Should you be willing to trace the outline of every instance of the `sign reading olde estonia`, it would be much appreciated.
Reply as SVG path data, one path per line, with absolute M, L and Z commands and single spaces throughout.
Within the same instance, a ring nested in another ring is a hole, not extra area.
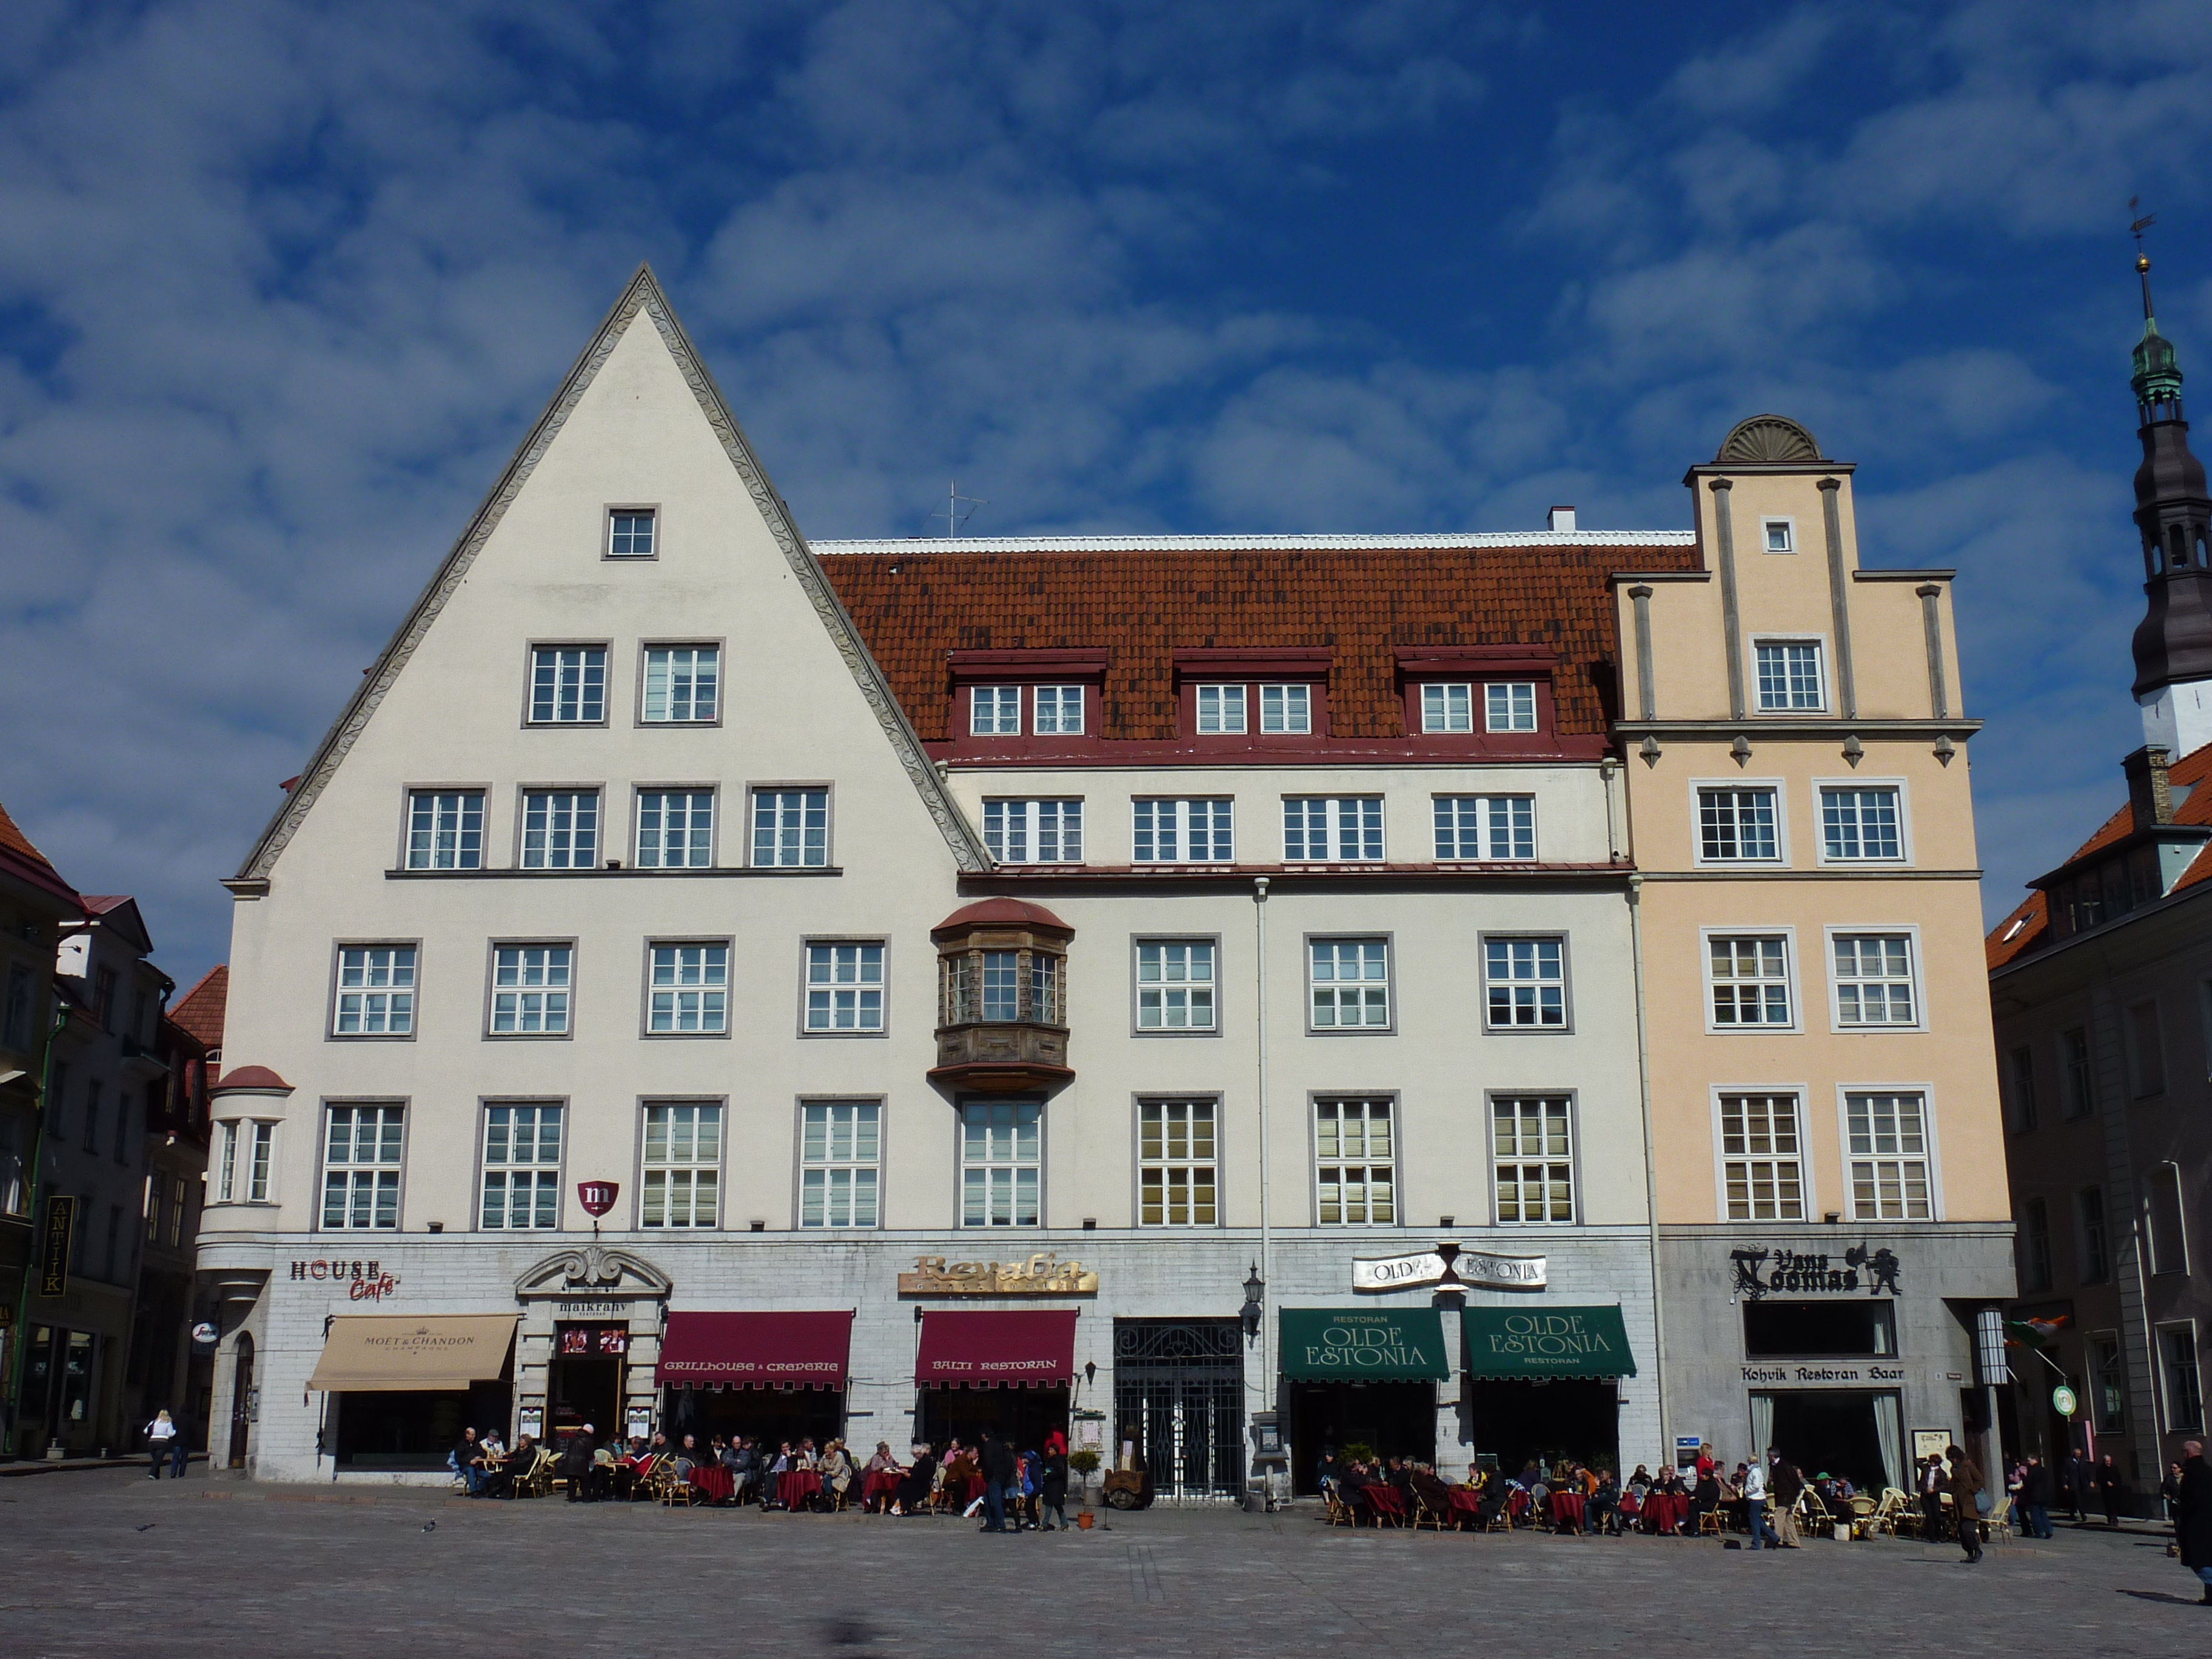
M 1864 1287 L 1870 1295 L 1902 1295 L 1897 1279 L 1902 1262 L 1888 1248 L 1869 1251 L 1863 1243 L 1844 1250 L 1839 1257 L 1784 1249 L 1740 1247 L 1731 1251 L 1732 1293 L 1755 1302 L 1771 1291 L 1790 1294 L 1853 1293 Z
M 1098 1287 L 1097 1274 L 1075 1261 L 1060 1261 L 1053 1252 L 1037 1252 L 1024 1261 L 1011 1262 L 951 1261 L 940 1255 L 916 1257 L 915 1272 L 898 1275 L 897 1286 L 900 1295 L 951 1296 L 1096 1295 Z
M 1463 1286 L 1489 1289 L 1541 1290 L 1547 1284 L 1547 1258 L 1504 1256 L 1450 1249 L 1385 1258 L 1353 1260 L 1352 1285 L 1357 1291 L 1378 1292 L 1429 1285 Z

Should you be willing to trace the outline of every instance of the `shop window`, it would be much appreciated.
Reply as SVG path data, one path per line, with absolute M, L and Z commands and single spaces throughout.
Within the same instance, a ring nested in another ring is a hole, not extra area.
M 1769 1298 L 1741 1304 L 1746 1357 L 1755 1359 L 1769 1358 L 1888 1357 L 1897 1352 L 1893 1304 L 1885 1300 L 1852 1299 L 1813 1302 L 1784 1302 Z

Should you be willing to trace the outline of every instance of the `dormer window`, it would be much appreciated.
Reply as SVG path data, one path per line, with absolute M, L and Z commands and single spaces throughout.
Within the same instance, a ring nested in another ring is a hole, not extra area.
M 1486 708 L 1486 730 L 1492 732 L 1533 732 L 1537 730 L 1536 688 L 1533 682 L 1493 682 L 1485 686 Z
M 1109 657 L 1103 651 L 1018 648 L 946 653 L 950 696 L 946 724 L 947 741 L 963 752 L 1002 757 L 1034 750 L 1007 740 L 1042 739 L 1053 750 L 1066 744 L 1088 749 L 1097 745 L 1103 715 L 1103 684 Z
M 1302 684 L 1264 684 L 1260 687 L 1261 728 L 1262 735 L 1309 734 L 1311 731 L 1310 687 Z
M 1019 736 L 1021 730 L 1021 688 L 1017 685 L 992 685 L 971 687 L 970 732 L 976 736 Z
M 1054 685 L 1039 684 L 1033 688 L 1033 732 L 1038 736 L 1070 736 L 1081 734 L 1084 730 L 1083 699 L 1084 688 L 1079 684 Z
M 1240 685 L 1205 684 L 1196 687 L 1197 730 L 1202 735 L 1242 734 L 1247 731 L 1245 686 Z
M 1431 684 L 1422 686 L 1422 731 L 1425 733 L 1468 733 L 1473 731 L 1474 687 L 1468 684 Z

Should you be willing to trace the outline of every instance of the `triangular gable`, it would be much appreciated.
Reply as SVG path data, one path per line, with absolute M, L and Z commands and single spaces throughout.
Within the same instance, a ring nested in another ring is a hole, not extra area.
M 860 636 L 647 264 L 641 264 L 401 624 L 330 730 L 235 876 L 223 884 L 240 893 L 263 890 L 276 861 L 369 720 L 616 346 L 641 313 L 649 318 L 854 678 L 962 871 L 988 869 L 988 855 L 946 791 L 885 678 Z

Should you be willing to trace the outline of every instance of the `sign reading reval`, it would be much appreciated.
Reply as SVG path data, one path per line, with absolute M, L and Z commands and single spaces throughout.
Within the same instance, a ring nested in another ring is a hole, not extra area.
M 1281 1311 L 1282 1370 L 1287 1377 L 1311 1380 L 1442 1380 L 1450 1375 L 1439 1314 L 1432 1309 L 1379 1310 L 1285 1310 Z

